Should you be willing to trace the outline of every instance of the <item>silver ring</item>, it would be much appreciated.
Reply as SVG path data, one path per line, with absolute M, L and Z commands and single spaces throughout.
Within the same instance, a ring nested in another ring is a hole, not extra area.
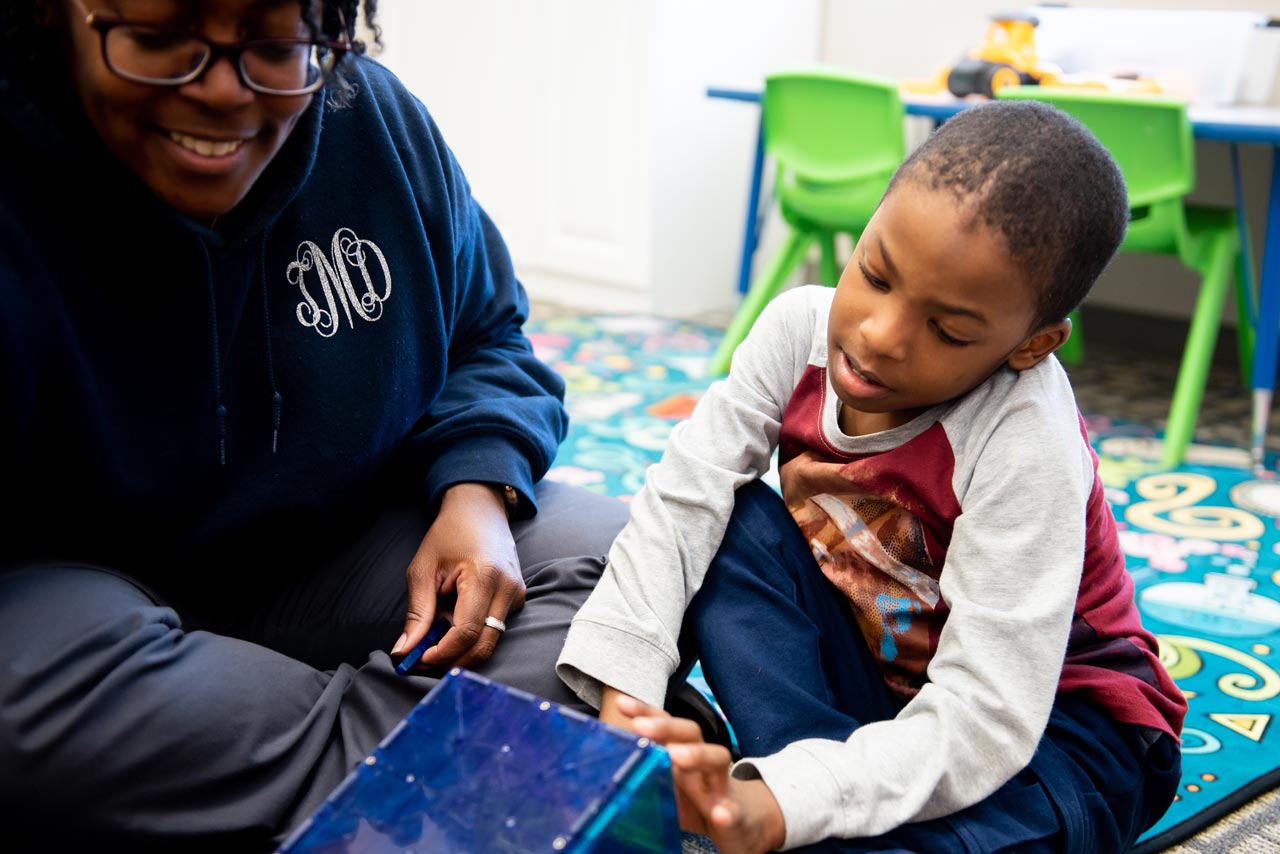
M 487 616 L 484 621 L 484 624 L 501 632 L 506 632 L 506 625 L 504 621 L 492 616 Z

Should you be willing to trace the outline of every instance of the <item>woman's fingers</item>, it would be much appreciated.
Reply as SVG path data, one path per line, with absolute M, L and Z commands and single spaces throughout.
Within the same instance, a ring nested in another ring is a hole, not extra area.
M 506 630 L 506 619 L 523 605 L 525 591 L 523 585 L 514 583 L 509 577 L 498 573 L 492 587 L 486 588 L 490 595 L 489 601 L 474 610 L 480 619 L 479 633 L 475 644 L 457 660 L 457 666 L 472 667 L 486 660 L 492 655 Z M 459 596 L 460 605 L 463 599 Z
M 508 570 L 491 561 L 468 559 L 459 563 L 449 576 L 454 581 L 446 591 L 456 595 L 453 611 L 454 627 L 441 641 L 434 653 L 423 659 L 427 664 L 437 667 L 450 666 L 473 667 L 491 657 L 506 629 L 505 622 L 508 616 L 524 605 L 525 587 L 515 570 Z
M 429 528 L 408 570 L 411 606 L 408 619 L 415 632 L 405 631 L 411 637 L 397 644 L 397 650 L 414 637 L 422 636 L 417 624 L 433 614 L 418 613 L 438 607 L 441 597 L 452 602 L 453 627 L 421 660 L 424 667 L 473 666 L 490 657 L 502 637 L 508 615 L 522 607 L 526 594 L 517 552 L 500 495 L 492 485 L 480 483 L 461 483 L 451 486 L 442 498 L 438 514 Z

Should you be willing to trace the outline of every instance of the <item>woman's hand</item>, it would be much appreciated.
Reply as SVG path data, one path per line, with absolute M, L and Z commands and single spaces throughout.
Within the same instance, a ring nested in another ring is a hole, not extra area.
M 728 748 L 704 742 L 697 722 L 671 716 L 663 710 L 653 708 L 626 694 L 616 694 L 616 710 L 630 720 L 629 729 L 667 747 L 671 759 L 680 824 L 684 830 L 709 836 L 722 854 L 760 854 L 777 849 L 785 842 L 785 821 L 775 798 L 762 780 L 740 780 L 729 776 L 731 757 Z
M 409 651 L 425 636 L 437 612 L 441 597 L 457 597 L 452 608 L 452 627 L 436 646 L 426 651 L 419 665 L 434 669 L 452 666 L 470 667 L 487 659 L 494 651 L 502 632 L 484 623 L 487 616 L 503 621 L 525 603 L 525 587 L 500 488 L 485 483 L 460 483 L 445 491 L 439 512 L 407 569 L 408 605 L 404 632 L 391 651 L 393 656 Z

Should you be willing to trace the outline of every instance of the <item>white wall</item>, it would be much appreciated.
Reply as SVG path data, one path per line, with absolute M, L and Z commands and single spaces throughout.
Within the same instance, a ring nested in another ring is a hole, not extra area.
M 385 62 L 428 104 L 467 172 L 477 196 L 504 230 L 521 276 L 535 298 L 606 308 L 658 311 L 678 315 L 726 312 L 735 305 L 739 253 L 757 112 L 752 105 L 705 98 L 706 86 L 757 88 L 766 69 L 818 60 L 892 78 L 925 77 L 979 42 L 989 15 L 1031 5 L 988 0 L 563 0 L 465 0 L 459 3 L 381 0 Z M 1120 256 L 1093 293 L 1094 303 L 1174 318 L 1191 315 L 1197 279 L 1172 259 Z M 1240 152 L 1255 258 L 1262 244 L 1271 151 L 1261 146 L 1242 146 Z M 1198 143 L 1199 181 L 1193 200 L 1229 206 L 1233 201 L 1227 145 Z M 1218 0 L 1087 0 L 1072 5 L 1117 8 L 1195 9 L 1218 6 Z M 1224 0 L 1225 7 L 1280 16 L 1280 0 Z M 779 239 L 780 229 L 775 218 L 766 227 L 756 269 Z M 572 10 L 568 20 L 549 21 L 552 7 Z M 913 137 L 928 131 L 924 120 L 913 119 Z M 1280 100 L 1280 83 L 1270 88 Z
M 737 284 L 750 174 L 759 115 L 756 105 L 706 97 L 707 86 L 758 89 L 766 70 L 780 66 L 815 63 L 820 47 L 821 0 L 659 0 L 655 32 L 659 34 L 654 69 L 654 191 L 659 202 L 654 208 L 654 305 L 665 313 L 696 318 L 711 313 L 729 316 L 740 300 Z M 765 234 L 757 259 L 774 249 L 781 232 L 775 228 Z M 742 26 L 740 16 L 754 20 L 752 26 Z
M 758 110 L 752 105 L 707 98 L 708 86 L 758 88 L 766 68 L 817 60 L 821 0 L 472 0 L 459 3 L 430 3 L 425 0 L 381 0 L 384 50 L 379 57 L 427 104 L 467 174 L 475 195 L 504 232 L 520 277 L 534 298 L 600 309 L 641 310 L 688 316 L 728 312 L 737 305 L 738 264 Z

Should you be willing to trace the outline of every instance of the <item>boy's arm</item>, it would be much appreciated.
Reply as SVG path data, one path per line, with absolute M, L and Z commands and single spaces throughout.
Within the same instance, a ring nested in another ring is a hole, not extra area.
M 556 668 L 563 681 L 585 701 L 599 707 L 602 682 L 658 708 L 662 706 L 669 677 L 678 664 L 677 640 L 686 607 L 699 587 L 721 540 L 733 507 L 736 488 L 766 473 L 778 438 L 783 411 L 807 360 L 817 318 L 826 318 L 821 295 L 806 288 L 786 293 L 770 303 L 736 353 L 729 378 L 712 385 L 690 418 L 675 428 L 660 462 L 647 470 L 645 483 L 632 502 L 631 519 L 610 549 L 609 564 L 597 588 L 574 619 Z
M 861 726 L 844 742 L 816 739 L 797 741 L 773 756 L 741 762 L 733 772 L 739 778 L 761 777 L 779 802 L 786 820 L 788 848 L 828 838 L 876 836 L 904 823 L 943 816 L 983 800 L 1029 763 L 1045 727 L 1055 697 L 1082 570 L 1085 542 L 1085 507 L 1095 474 L 1068 392 L 1031 382 L 1026 394 L 1011 403 L 995 429 L 957 434 L 968 447 L 957 451 L 957 480 L 965 476 L 962 503 L 941 577 L 941 592 L 951 610 L 928 670 L 928 682 L 894 719 Z M 1057 394 L 1057 400 L 1048 406 L 1034 398 Z

